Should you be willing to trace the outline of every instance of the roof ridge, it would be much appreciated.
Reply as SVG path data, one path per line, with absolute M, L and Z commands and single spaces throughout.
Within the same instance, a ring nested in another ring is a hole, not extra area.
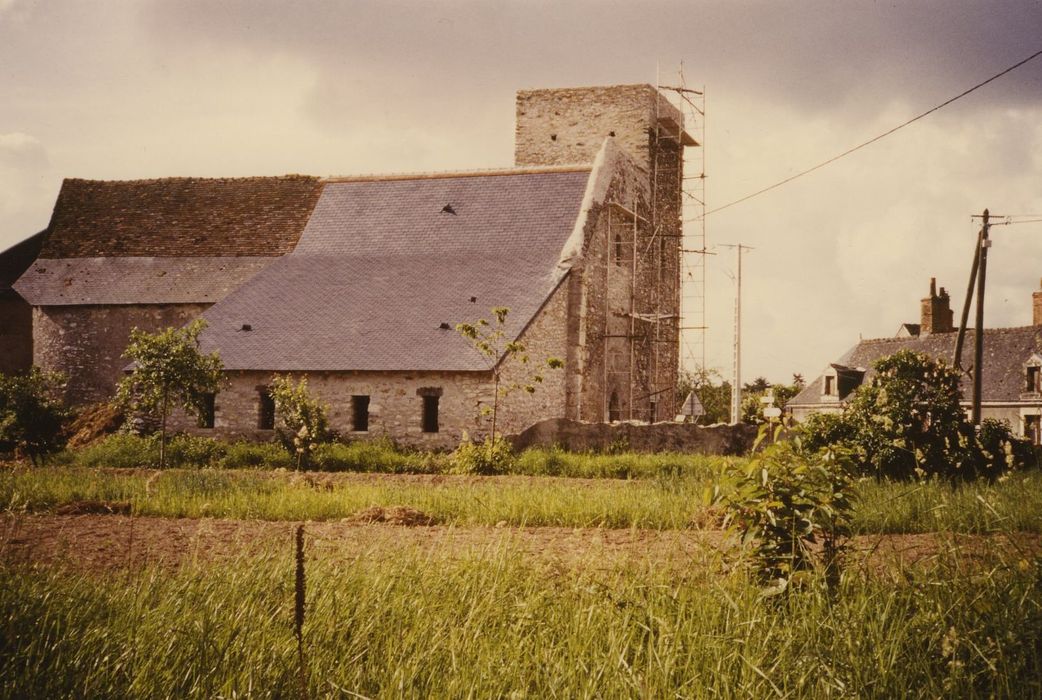
M 374 173 L 324 177 L 319 179 L 324 183 L 403 180 L 440 179 L 471 177 L 506 176 L 515 175 L 584 172 L 592 170 L 592 164 L 585 164 L 580 163 L 550 166 L 522 166 L 503 168 L 475 169 L 468 169 L 449 171 L 433 171 Z
M 319 176 L 300 174 L 284 174 L 280 175 L 265 176 L 219 177 L 179 176 L 152 178 L 126 179 L 97 179 L 70 177 L 64 178 L 64 182 L 69 183 L 114 184 L 147 184 L 181 182 L 246 182 L 284 180 L 322 180 Z

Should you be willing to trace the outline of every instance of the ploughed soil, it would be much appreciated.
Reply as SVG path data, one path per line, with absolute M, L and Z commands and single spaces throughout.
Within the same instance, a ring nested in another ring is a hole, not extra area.
M 648 565 L 690 570 L 693 565 L 725 570 L 737 561 L 738 542 L 726 533 L 715 529 L 662 531 L 625 529 L 541 527 L 537 528 L 433 526 L 423 513 L 403 507 L 373 508 L 339 522 L 310 522 L 305 524 L 309 557 L 351 560 L 390 558 L 407 549 L 417 549 L 432 556 L 455 558 L 503 554 L 518 555 L 552 566 L 608 568 Z M 0 565 L 55 565 L 83 571 L 100 572 L 151 565 L 177 567 L 195 562 L 216 564 L 247 554 L 291 553 L 296 523 L 247 520 L 131 517 L 110 504 L 87 504 L 66 514 L 29 515 L 8 513 L 0 516 Z M 854 539 L 850 562 L 868 571 L 897 573 L 914 568 L 931 568 L 943 561 L 975 566 L 1010 565 L 1042 557 L 1042 535 L 1027 533 L 976 535 L 933 533 L 925 534 L 860 536 Z

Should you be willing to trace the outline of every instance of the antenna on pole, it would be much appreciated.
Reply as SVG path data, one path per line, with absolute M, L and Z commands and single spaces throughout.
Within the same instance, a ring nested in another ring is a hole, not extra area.
M 734 327 L 733 366 L 733 372 L 731 396 L 731 409 L 730 424 L 736 424 L 740 422 L 741 414 L 741 296 L 742 272 L 742 250 L 751 250 L 755 248 L 738 243 L 739 244 L 721 244 L 721 247 L 736 249 L 737 257 L 737 270 Z

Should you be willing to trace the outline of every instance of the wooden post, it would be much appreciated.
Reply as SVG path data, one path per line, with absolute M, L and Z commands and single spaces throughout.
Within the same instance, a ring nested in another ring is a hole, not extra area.
M 981 421 L 981 402 L 983 363 L 984 326 L 984 308 L 987 256 L 987 250 L 990 243 L 988 235 L 989 223 L 989 210 L 985 209 L 983 213 L 983 220 L 979 253 L 979 282 L 977 289 L 975 332 L 975 352 L 973 376 L 972 417 L 972 423 L 979 428 Z

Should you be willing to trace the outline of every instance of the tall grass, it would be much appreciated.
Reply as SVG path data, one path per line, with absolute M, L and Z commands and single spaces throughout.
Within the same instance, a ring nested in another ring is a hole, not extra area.
M 418 549 L 389 558 L 364 556 L 348 562 L 311 556 L 308 566 L 306 639 L 311 694 L 317 697 L 716 697 L 731 698 L 776 697 L 1038 697 L 1042 692 L 1042 572 L 1037 565 L 983 571 L 973 577 L 954 575 L 919 581 L 912 573 L 899 583 L 849 575 L 832 598 L 812 584 L 785 598 L 765 598 L 741 574 L 694 568 L 680 575 L 649 560 L 606 569 L 580 564 L 567 568 L 539 565 L 507 542 L 487 551 L 439 553 Z M 294 697 L 299 694 L 298 649 L 294 637 L 294 565 L 287 537 L 285 555 L 240 559 L 223 566 L 179 570 L 148 569 L 116 580 L 58 571 L 0 568 L 0 695 L 7 697 Z
M 177 517 L 218 517 L 273 520 L 328 520 L 348 517 L 370 506 L 402 505 L 418 509 L 440 522 L 470 525 L 493 525 L 504 522 L 510 525 L 671 529 L 684 528 L 701 509 L 701 483 L 683 479 L 618 481 L 612 480 L 584 481 L 506 477 L 477 478 L 444 476 L 421 478 L 337 477 L 264 472 L 209 470 L 170 470 L 150 473 L 57 468 L 0 473 L 0 503 L 12 510 L 40 511 L 74 501 L 128 501 L 137 515 Z
M 518 475 L 632 479 L 689 477 L 702 478 L 716 474 L 738 458 L 672 453 L 628 453 L 609 455 L 586 453 L 572 453 L 556 448 L 536 448 L 520 452 L 509 466 L 509 473 Z M 451 472 L 449 455 L 400 449 L 389 440 L 375 439 L 343 443 L 335 442 L 318 445 L 312 457 L 312 470 L 335 472 L 436 474 Z M 227 442 L 206 438 L 180 435 L 171 439 L 168 445 L 167 464 L 174 468 L 287 468 L 296 463 L 283 448 L 273 443 Z M 102 468 L 152 468 L 158 465 L 158 440 L 151 437 L 117 434 L 78 451 L 67 451 L 55 457 L 53 461 L 57 465 Z
M 543 477 L 489 477 L 297 474 L 282 472 L 241 470 L 197 470 L 137 471 L 48 468 L 0 471 L 0 509 L 41 511 L 75 501 L 128 501 L 136 514 L 173 517 L 218 517 L 273 520 L 327 520 L 349 517 L 368 507 L 400 505 L 415 508 L 446 524 L 493 525 L 503 522 L 511 525 L 675 529 L 713 521 L 705 516 L 704 492 L 712 482 L 712 477 L 651 478 L 626 481 L 607 479 L 589 480 Z M 1042 471 L 1017 473 L 996 484 L 980 482 L 953 486 L 940 482 L 919 484 L 864 481 L 856 489 L 853 525 L 855 533 L 909 533 L 943 531 L 978 533 L 1021 531 L 1042 533 Z

